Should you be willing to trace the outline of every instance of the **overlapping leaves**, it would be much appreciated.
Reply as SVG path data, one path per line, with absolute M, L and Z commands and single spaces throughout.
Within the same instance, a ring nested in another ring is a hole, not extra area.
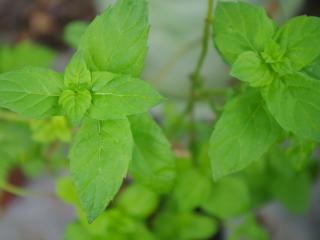
M 281 132 L 279 126 L 286 131 L 305 139 L 320 141 L 320 81 L 316 70 L 318 65 L 317 59 L 320 55 L 320 46 L 318 42 L 320 38 L 320 19 L 316 17 L 301 16 L 290 20 L 279 28 L 267 15 L 263 8 L 243 2 L 222 2 L 218 3 L 214 24 L 214 37 L 215 43 L 222 56 L 232 67 L 231 74 L 255 89 L 256 93 L 251 95 L 246 92 L 227 105 L 225 111 L 218 122 L 211 138 L 211 144 L 209 152 L 211 159 L 214 177 L 218 178 L 241 169 L 260 158 L 276 141 Z
M 80 125 L 80 129 L 71 147 L 70 162 L 70 171 L 78 193 L 81 206 L 85 211 L 90 223 L 102 212 L 118 191 L 128 170 L 133 154 L 136 160 L 131 164 L 133 169 L 142 168 L 146 171 L 150 170 L 150 175 L 140 182 L 162 192 L 170 189 L 171 182 L 174 178 L 174 166 L 170 146 L 151 118 L 143 117 L 145 126 L 138 123 L 135 119 L 139 119 L 139 114 L 143 114 L 162 101 L 162 97 L 146 83 L 138 78 L 143 68 L 147 48 L 148 30 L 149 32 L 147 1 L 143 0 L 118 0 L 115 4 L 95 19 L 88 27 L 81 40 L 77 51 L 66 68 L 64 75 L 46 69 L 30 67 L 0 75 L 0 105 L 8 109 L 29 117 L 42 119 L 58 115 L 65 115 L 73 122 Z M 143 159 L 151 155 L 147 151 L 143 152 L 137 149 L 147 149 L 152 142 L 157 142 L 151 146 L 155 156 L 151 160 L 160 162 L 154 164 L 148 159 Z M 148 135 L 149 142 L 145 142 L 139 138 L 141 134 L 136 128 L 144 128 Z M 153 179 L 151 183 L 146 181 L 151 175 Z M 129 115 L 136 115 L 136 118 L 127 119 Z

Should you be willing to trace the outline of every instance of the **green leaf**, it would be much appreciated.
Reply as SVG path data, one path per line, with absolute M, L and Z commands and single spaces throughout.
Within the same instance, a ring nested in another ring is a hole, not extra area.
M 281 126 L 281 127 L 290 132 L 292 132 L 301 137 L 320 141 L 320 126 L 319 122 L 320 116 L 320 81 L 314 79 L 304 74 L 298 73 L 296 74 L 287 75 L 284 77 L 274 82 L 262 91 L 264 98 L 271 113 Z
M 268 85 L 275 79 L 275 74 L 265 62 L 261 59 L 259 55 L 254 52 L 249 51 L 241 54 L 232 66 L 231 75 L 243 81 L 248 83 L 252 87 L 259 87 L 263 86 Z
M 0 152 L 9 157 L 13 159 L 18 160 L 24 156 L 27 156 L 29 151 L 33 149 L 35 145 L 31 138 L 31 133 L 29 128 L 26 124 L 14 122 L 5 121 L 1 121 L 0 128 Z
M 88 26 L 88 23 L 83 21 L 74 21 L 68 24 L 67 25 L 64 30 L 64 41 L 70 46 L 74 48 L 77 48 L 80 43 L 81 38 L 82 36 L 85 32 Z
M 256 240 L 270 240 L 268 233 L 263 227 L 258 224 L 255 216 L 250 214 L 251 215 L 245 216 L 245 219 L 241 223 L 236 226 L 228 237 L 227 240 L 237 240 L 241 239 Z
M 178 209 L 183 212 L 190 211 L 194 210 L 195 208 L 200 207 L 202 203 L 206 200 L 211 189 L 212 181 L 210 178 L 208 178 L 197 171 L 193 169 L 188 169 L 190 170 L 185 170 L 178 175 L 175 187 L 172 195 L 175 200 L 177 204 Z
M 147 41 L 149 28 L 148 23 L 148 10 L 147 1 L 143 0 L 119 0 L 114 6 L 110 7 L 90 24 L 81 41 L 80 48 L 84 52 L 88 66 L 91 71 L 107 71 L 122 74 L 127 74 L 135 77 L 139 77 L 144 65 L 144 61 L 147 50 Z
M 68 225 L 65 231 L 64 238 L 64 240 L 75 240 L 73 239 L 82 240 L 102 240 L 100 239 L 99 239 L 87 232 L 86 229 L 81 226 L 80 223 L 76 222 L 68 224 Z
M 154 240 L 153 236 L 147 228 L 144 223 L 125 214 L 118 209 L 110 209 L 102 214 L 94 223 L 86 226 L 88 231 L 95 236 L 100 238 L 96 238 L 94 239 L 103 240 L 107 239 L 110 240 L 128 240 L 132 239 L 137 240 L 143 239 L 144 240 Z
M 130 216 L 135 217 L 139 219 L 145 219 L 151 215 L 154 212 L 158 205 L 159 201 L 157 194 L 144 187 L 137 184 L 135 184 L 126 188 L 124 192 L 121 193 L 116 204 L 117 208 L 118 207 Z
M 267 42 L 264 50 L 261 54 L 261 56 L 263 60 L 273 71 L 277 73 L 277 75 L 281 76 L 295 72 L 294 71 L 291 61 L 290 60 L 287 56 L 285 56 L 286 51 L 280 47 L 278 43 L 276 43 L 272 38 L 271 40 Z
M 300 16 L 291 19 L 285 24 L 280 28 L 276 35 L 276 39 L 279 44 L 281 48 L 286 50 L 286 55 L 291 61 L 292 66 L 294 70 L 298 71 L 313 62 L 320 54 L 320 47 L 319 43 L 320 35 L 320 20 L 316 17 Z
M 300 138 L 296 138 L 292 140 L 292 144 L 291 145 L 286 153 L 292 164 L 294 169 L 297 171 L 301 171 L 305 169 L 311 163 L 310 159 L 311 159 L 315 149 L 316 145 L 315 141 L 309 140 L 304 140 Z
M 55 141 L 70 142 L 71 140 L 71 127 L 68 122 L 66 118 L 62 116 L 57 116 L 44 120 L 34 120 L 31 122 L 30 127 L 32 130 L 32 139 L 35 141 L 42 143 L 50 143 Z
M 92 99 L 91 94 L 88 90 L 80 90 L 76 91 L 70 90 L 64 90 L 59 99 L 59 104 L 61 104 L 64 112 L 71 120 L 75 122 L 79 122 L 85 115 L 88 109 L 90 108 Z
M 92 107 L 90 109 L 90 117 L 100 120 L 124 118 L 129 115 L 147 112 L 152 107 L 161 102 L 163 98 L 148 84 L 138 79 L 123 75 L 115 75 L 113 79 L 110 82 L 109 78 L 103 83 L 94 79 Z
M 75 184 L 80 200 L 80 202 L 87 215 L 89 222 L 92 222 L 106 207 L 114 197 L 118 191 L 126 174 L 132 155 L 133 142 L 128 119 L 113 121 L 99 121 L 86 119 L 77 135 L 71 148 L 70 157 L 70 168 L 73 180 Z
M 67 87 L 73 90 L 80 89 L 90 89 L 92 84 L 91 79 L 91 74 L 86 65 L 86 64 L 83 53 L 81 51 L 77 51 L 72 58 L 66 69 L 64 77 L 64 82 Z
M 149 114 L 140 114 L 131 116 L 129 118 L 132 133 L 135 144 L 133 155 L 133 159 L 130 166 L 130 171 L 138 182 L 151 189 L 159 193 L 165 193 L 171 190 L 173 186 L 175 178 L 175 159 L 171 150 L 171 146 L 158 125 L 154 121 Z
M 206 212 L 211 214 L 219 218 L 226 219 L 234 217 L 239 215 L 243 213 L 249 209 L 250 205 L 250 196 L 247 185 L 239 178 L 231 177 L 221 179 L 221 180 L 213 185 L 209 194 L 208 198 L 203 202 L 202 207 Z
M 0 75 L 0 105 L 13 111 L 28 117 L 37 118 L 45 118 L 60 114 L 60 111 L 58 102 L 59 96 L 63 88 L 63 78 L 59 73 L 46 69 L 31 67 L 27 67 L 22 69 L 6 73 Z
M 263 156 L 277 139 L 281 132 L 281 130 L 275 121 L 266 110 L 262 99 L 258 91 L 248 91 L 241 96 L 234 99 L 228 103 L 221 117 L 218 121 L 210 140 L 209 155 L 210 156 L 214 179 L 218 179 L 224 176 L 240 170 L 246 167 Z
M 194 213 L 190 212 L 181 213 L 169 212 L 161 212 L 158 217 L 155 221 L 155 229 L 158 239 L 177 239 L 181 240 L 200 239 L 208 239 L 214 235 L 218 231 L 218 226 L 217 222 L 213 219 L 209 217 Z
M 242 2 L 228 2 L 220 1 L 217 7 L 213 24 L 214 38 L 216 46 L 222 55 L 229 64 L 233 64 L 241 53 L 248 51 L 261 52 L 264 48 L 265 44 L 273 37 L 276 27 L 273 21 L 269 19 L 264 9 L 254 5 Z
M 251 196 L 251 208 L 255 208 L 260 207 L 268 201 L 270 201 L 270 196 L 269 191 L 265 190 L 262 191 L 262 189 L 268 189 L 269 183 L 270 185 L 269 163 L 268 158 L 273 149 L 270 149 L 268 153 L 259 161 L 255 162 L 243 171 L 241 171 L 240 175 L 242 178 L 246 183 L 246 185 L 249 189 Z M 286 163 L 285 161 L 282 162 Z
M 312 183 L 311 178 L 308 173 L 304 173 L 297 174 L 293 176 L 289 177 L 278 175 L 280 176 L 273 177 L 270 183 L 271 192 L 273 193 L 275 198 L 279 200 L 286 207 L 290 210 L 295 213 L 299 213 L 306 212 L 308 209 L 310 201 Z
M 102 213 L 92 224 L 82 223 L 81 228 L 95 240 L 106 240 L 104 239 L 113 240 L 128 240 L 132 239 L 137 240 L 139 239 L 154 240 L 152 233 L 147 228 L 144 223 L 127 215 L 118 209 L 111 209 Z
M 320 79 L 320 55 L 318 58 L 304 69 L 304 72 L 310 76 L 317 79 Z
M 51 50 L 47 48 L 28 41 L 25 41 L 13 47 L 4 45 L 0 46 L 0 72 L 6 72 L 28 66 L 41 67 L 49 67 L 52 63 L 55 56 L 55 53 Z
M 6 182 L 7 178 L 10 174 L 11 170 L 18 166 L 25 170 L 23 163 L 30 165 L 30 161 L 36 161 L 37 156 L 32 155 L 34 150 L 36 146 L 30 137 L 31 133 L 29 128 L 26 124 L 14 122 L 6 121 L 1 121 L 0 128 L 0 183 L 3 184 Z M 6 115 L 6 112 L 2 112 L 2 114 Z
M 56 192 L 60 199 L 62 199 L 65 203 L 72 204 L 77 204 L 79 200 L 76 192 L 75 187 L 70 177 L 62 177 L 56 180 Z

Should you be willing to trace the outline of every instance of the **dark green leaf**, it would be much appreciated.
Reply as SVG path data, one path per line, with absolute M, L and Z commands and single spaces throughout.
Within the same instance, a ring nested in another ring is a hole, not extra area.
M 177 239 L 181 240 L 200 239 L 208 239 L 214 235 L 217 232 L 218 228 L 216 221 L 209 217 L 189 212 L 184 213 L 166 212 L 162 212 L 158 217 L 155 222 L 155 229 L 157 236 L 161 239 Z

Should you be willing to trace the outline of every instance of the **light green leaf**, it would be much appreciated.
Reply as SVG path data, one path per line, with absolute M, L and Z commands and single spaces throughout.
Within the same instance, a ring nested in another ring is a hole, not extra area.
M 84 116 L 91 105 L 91 93 L 87 90 L 75 90 L 77 91 L 69 90 L 64 90 L 59 99 L 59 104 L 61 104 L 64 112 L 72 121 L 79 122 Z
M 259 55 L 254 52 L 249 51 L 243 53 L 237 58 L 236 62 L 232 65 L 231 75 L 243 81 L 248 83 L 252 87 L 259 87 L 267 85 L 271 83 L 275 78 L 275 74 L 267 64 L 261 59 Z
M 24 41 L 15 46 L 8 46 L 1 43 L 0 52 L 0 72 L 6 72 L 28 66 L 41 67 L 49 67 L 52 63 L 55 57 L 55 53 L 51 50 L 45 47 L 28 41 Z
M 94 236 L 89 233 L 88 232 L 80 223 L 76 222 L 75 222 L 67 225 L 64 236 L 64 240 L 75 240 L 73 239 L 82 240 L 101 240 Z
M 219 1 L 215 14 L 215 18 L 213 24 L 214 38 L 216 46 L 222 55 L 229 64 L 233 64 L 241 53 L 249 51 L 261 52 L 264 48 L 265 44 L 273 37 L 276 27 L 273 21 L 269 19 L 264 9 L 261 7 L 242 2 L 229 2 Z
M 68 24 L 67 25 L 64 30 L 64 41 L 70 46 L 74 48 L 77 48 L 80 42 L 82 36 L 85 32 L 88 26 L 88 23 L 83 21 L 74 21 Z
M 211 214 L 219 218 L 226 219 L 234 217 L 239 215 L 243 213 L 249 209 L 250 205 L 250 195 L 247 187 L 244 181 L 239 178 L 231 177 L 221 179 L 221 180 L 213 185 L 211 189 L 210 193 L 207 199 L 203 202 L 202 207 L 206 212 Z
M 319 42 L 320 36 L 320 20 L 316 17 L 300 16 L 291 19 L 285 24 L 280 28 L 276 35 L 276 39 L 279 44 L 281 48 L 286 50 L 286 55 L 291 61 L 292 66 L 294 70 L 298 71 L 313 62 L 320 54 L 320 46 Z
M 183 212 L 190 211 L 194 210 L 195 208 L 200 207 L 202 203 L 206 200 L 211 189 L 211 185 L 213 184 L 212 179 L 208 178 L 197 171 L 193 169 L 188 169 L 190 170 L 185 170 L 178 175 L 175 187 L 172 195 L 175 200 L 177 204 L 178 209 Z
M 71 127 L 69 123 L 65 117 L 61 116 L 57 116 L 44 120 L 32 120 L 30 127 L 32 131 L 32 139 L 37 142 L 44 143 L 51 143 L 55 141 L 70 142 L 72 133 L 71 132 Z
M 99 216 L 99 217 L 95 222 L 91 224 L 86 226 L 87 230 L 96 237 L 95 240 L 128 240 L 132 239 L 137 240 L 143 239 L 144 240 L 154 240 L 153 235 L 147 228 L 144 223 L 125 214 L 118 209 L 109 209 Z
M 145 56 L 147 51 L 147 41 L 149 28 L 148 23 L 148 16 L 147 1 L 143 0 L 119 0 L 114 6 L 110 7 L 90 24 L 81 41 L 80 45 L 80 49 L 84 51 L 88 66 L 91 71 L 107 71 L 122 74 L 127 74 L 138 78 L 143 68 Z
M 90 117 L 100 120 L 124 118 L 129 115 L 141 113 L 146 112 L 152 107 L 156 105 L 161 102 L 163 98 L 150 86 L 145 82 L 138 79 L 123 75 L 117 75 L 114 79 L 110 81 L 106 81 L 106 84 L 99 84 L 99 89 L 96 84 L 93 87 L 93 99 L 92 106 L 90 109 Z
M 261 56 L 264 62 L 279 76 L 281 76 L 295 72 L 294 71 L 291 61 L 290 60 L 285 54 L 286 53 L 285 49 L 281 49 L 281 48 L 278 43 L 276 43 L 272 38 L 271 40 L 267 42 L 264 50 L 261 54 Z
M 86 65 L 86 64 L 83 53 L 81 51 L 77 51 L 72 58 L 66 69 L 64 77 L 64 82 L 67 87 L 73 90 L 84 89 L 90 89 L 92 84 L 91 78 L 91 74 Z
M 62 177 L 56 180 L 56 192 L 60 199 L 62 199 L 65 203 L 72 204 L 78 204 L 79 200 L 76 192 L 75 187 L 70 177 Z
M 59 96 L 62 91 L 63 85 L 63 79 L 60 74 L 50 70 L 33 67 L 27 67 L 22 69 L 6 73 L 0 75 L 0 105 L 13 111 L 28 117 L 39 118 L 45 118 L 60 114 L 60 111 L 58 102 Z
M 262 99 L 258 91 L 248 91 L 243 95 L 236 98 L 227 104 L 221 118 L 218 121 L 210 140 L 209 155 L 210 156 L 214 179 L 218 179 L 224 176 L 240 170 L 246 167 L 263 156 L 277 139 L 281 132 L 281 130 L 275 121 L 266 110 Z
M 120 208 L 124 212 L 130 216 L 135 217 L 139 219 L 144 219 L 150 216 L 154 212 L 158 205 L 159 201 L 157 194 L 142 186 L 137 184 L 135 184 L 126 188 L 125 191 L 121 193 L 116 204 L 116 206 Z
M 288 131 L 292 132 L 301 137 L 320 141 L 320 126 L 319 122 L 320 118 L 320 81 L 307 76 L 308 75 L 298 73 L 296 74 L 287 75 L 281 79 L 274 81 L 274 83 L 263 89 L 263 96 L 271 113 L 283 128 Z
M 170 144 L 164 135 L 160 128 L 148 114 L 141 114 L 135 115 L 129 117 L 132 132 L 135 144 L 133 155 L 133 159 L 130 166 L 130 171 L 138 182 L 151 189 L 159 193 L 166 193 L 172 189 L 175 178 L 175 159 Z
M 122 75 L 104 71 L 99 71 L 97 72 L 91 72 L 92 80 L 92 89 L 90 89 L 94 92 L 104 88 L 109 82 L 117 78 Z
M 126 119 L 114 121 L 99 121 L 86 119 L 76 137 L 71 149 L 70 156 L 70 168 L 73 180 L 75 184 L 80 200 L 80 202 L 87 215 L 89 222 L 91 222 L 103 211 L 119 190 L 123 180 L 127 173 L 128 166 L 132 156 L 133 141 L 128 120 Z

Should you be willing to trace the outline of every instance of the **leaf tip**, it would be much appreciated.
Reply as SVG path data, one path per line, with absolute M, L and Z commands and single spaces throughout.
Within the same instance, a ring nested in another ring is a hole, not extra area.
M 87 220 L 89 224 L 92 224 L 97 217 L 98 216 L 95 216 L 90 214 L 88 215 L 87 216 Z

